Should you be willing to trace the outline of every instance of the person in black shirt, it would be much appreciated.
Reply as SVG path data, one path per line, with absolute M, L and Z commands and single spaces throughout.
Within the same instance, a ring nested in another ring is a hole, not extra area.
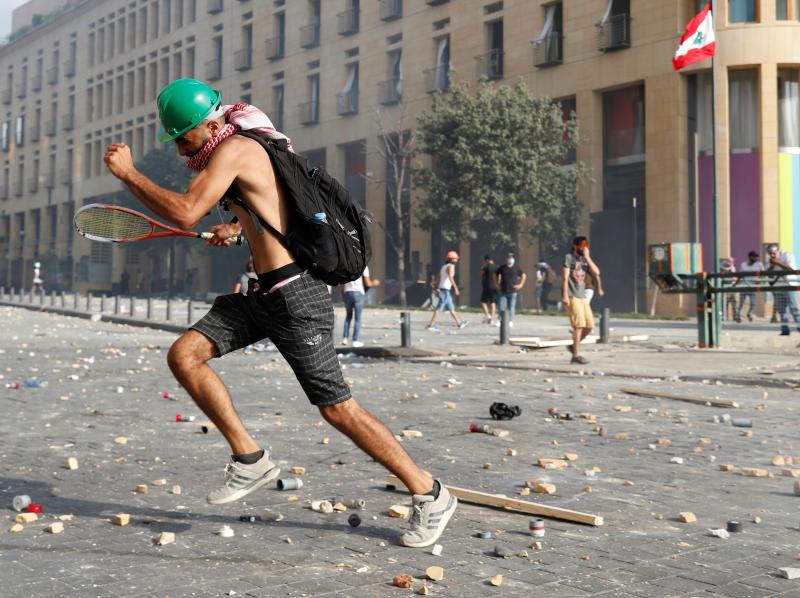
M 509 310 L 509 326 L 513 327 L 513 323 L 518 292 L 523 288 L 528 277 L 515 262 L 515 257 L 513 253 L 508 253 L 506 259 L 506 263 L 497 268 L 496 273 L 496 282 L 500 290 L 499 305 L 500 311 Z
M 488 253 L 484 258 L 484 262 L 480 270 L 480 278 L 482 287 L 482 291 L 480 300 L 484 313 L 483 323 L 493 324 L 495 320 L 499 291 L 495 275 L 495 270 L 494 261 Z

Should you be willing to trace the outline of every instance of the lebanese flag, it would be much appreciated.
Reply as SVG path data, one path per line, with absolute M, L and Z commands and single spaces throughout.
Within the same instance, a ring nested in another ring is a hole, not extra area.
M 711 8 L 711 3 L 708 3 L 703 10 L 690 21 L 685 32 L 681 38 L 679 47 L 676 52 L 673 59 L 673 66 L 676 71 L 695 63 L 714 56 L 716 51 L 716 45 Z

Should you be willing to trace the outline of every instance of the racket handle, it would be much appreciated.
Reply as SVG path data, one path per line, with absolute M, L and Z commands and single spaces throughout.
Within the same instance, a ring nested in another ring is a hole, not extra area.
M 232 235 L 227 238 L 237 245 L 241 245 L 243 241 L 242 235 Z M 199 233 L 199 238 L 204 240 L 208 240 L 214 238 L 214 233 L 206 232 Z

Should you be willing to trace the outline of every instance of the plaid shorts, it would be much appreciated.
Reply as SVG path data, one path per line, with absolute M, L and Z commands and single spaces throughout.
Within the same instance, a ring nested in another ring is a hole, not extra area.
M 248 295 L 230 294 L 217 297 L 210 311 L 190 328 L 202 333 L 214 342 L 221 356 L 267 338 L 272 341 L 291 367 L 311 403 L 317 406 L 329 406 L 348 400 L 352 394 L 343 377 L 333 344 L 333 307 L 327 287 L 322 281 L 309 274 L 305 274 L 269 294 L 260 293 L 254 288 L 256 281 L 251 279 Z

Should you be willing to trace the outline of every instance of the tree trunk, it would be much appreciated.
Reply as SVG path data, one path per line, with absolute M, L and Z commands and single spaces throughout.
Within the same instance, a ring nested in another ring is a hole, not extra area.
M 405 263 L 406 249 L 407 251 L 405 240 L 405 223 L 401 213 L 398 222 L 398 239 L 397 256 L 398 262 L 397 264 L 398 278 L 400 285 L 399 299 L 402 307 L 407 307 Z

